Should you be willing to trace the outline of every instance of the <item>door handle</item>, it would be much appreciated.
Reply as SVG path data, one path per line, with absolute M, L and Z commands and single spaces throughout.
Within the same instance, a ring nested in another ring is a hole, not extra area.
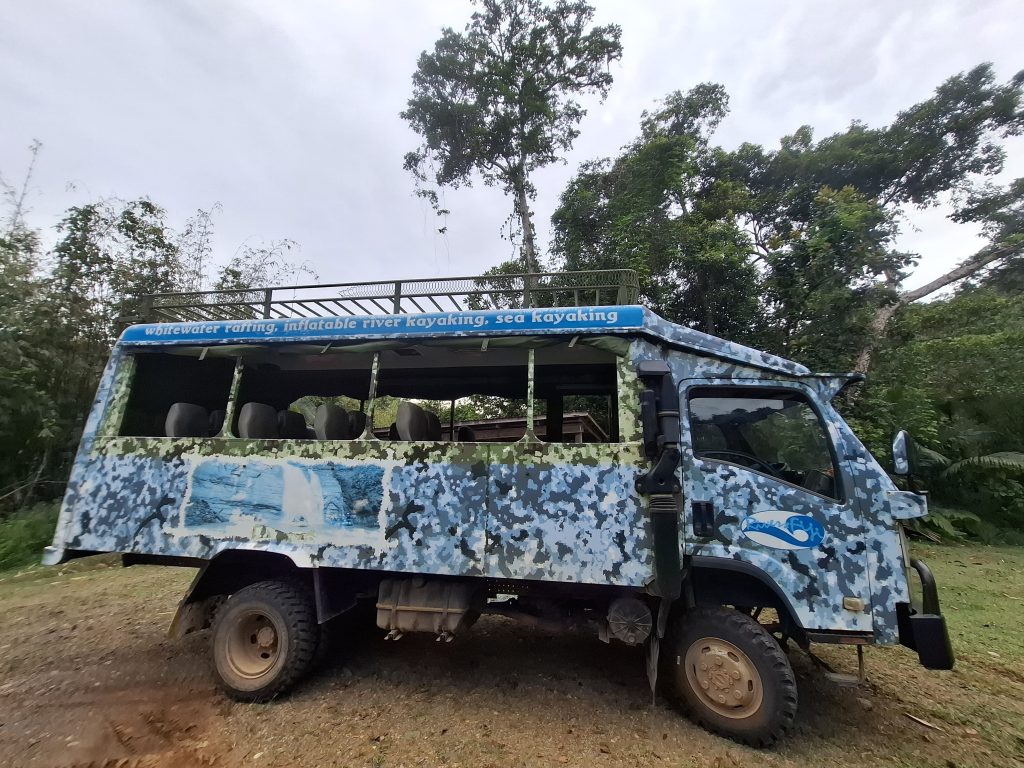
M 692 524 L 694 535 L 699 538 L 710 538 L 714 536 L 715 528 L 715 511 L 713 503 L 709 501 L 691 501 Z

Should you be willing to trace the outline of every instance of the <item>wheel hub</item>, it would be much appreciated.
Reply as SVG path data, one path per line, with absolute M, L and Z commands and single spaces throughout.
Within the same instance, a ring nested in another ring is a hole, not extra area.
M 240 616 L 231 631 L 226 646 L 226 660 L 236 674 L 242 677 L 253 679 L 261 677 L 269 673 L 279 661 L 281 651 L 279 639 L 279 629 L 269 615 L 256 611 Z
M 262 648 L 268 648 L 273 646 L 276 642 L 276 634 L 272 627 L 267 626 L 260 628 L 256 635 L 256 643 Z
M 702 638 L 692 644 L 687 651 L 685 659 L 687 679 L 693 689 L 707 706 L 719 714 L 732 718 L 745 718 L 757 711 L 763 698 L 763 691 L 760 676 L 750 659 L 734 645 L 719 638 Z

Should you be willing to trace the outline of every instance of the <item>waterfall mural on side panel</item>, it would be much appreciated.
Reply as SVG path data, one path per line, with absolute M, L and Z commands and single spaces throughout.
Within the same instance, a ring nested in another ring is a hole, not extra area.
M 210 458 L 202 461 L 194 468 L 184 509 L 183 522 L 186 527 L 199 526 L 224 527 L 246 521 L 278 527 L 284 520 L 294 529 L 321 530 L 327 528 L 378 528 L 382 501 L 385 469 L 381 466 L 367 465 L 348 466 L 334 462 L 258 461 L 233 462 Z

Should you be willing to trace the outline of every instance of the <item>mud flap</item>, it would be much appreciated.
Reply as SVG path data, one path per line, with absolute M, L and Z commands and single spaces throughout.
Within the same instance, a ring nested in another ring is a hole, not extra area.
M 651 494 L 650 505 L 654 544 L 654 565 L 655 587 L 659 596 L 670 601 L 679 597 L 681 589 L 682 575 L 679 535 L 679 520 L 681 512 L 681 495 L 670 493 Z
M 656 626 L 656 631 L 652 633 L 648 641 L 646 657 L 647 675 L 652 696 L 652 706 L 655 702 L 657 683 L 657 678 L 660 654 L 660 642 L 664 637 L 667 628 L 667 624 L 673 599 L 662 597 L 660 601 Z

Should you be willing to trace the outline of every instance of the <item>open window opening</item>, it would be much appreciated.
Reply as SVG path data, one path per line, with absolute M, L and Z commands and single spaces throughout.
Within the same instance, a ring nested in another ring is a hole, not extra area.
M 689 410 L 692 445 L 695 457 L 738 465 L 833 499 L 841 498 L 840 475 L 827 430 L 820 416 L 801 392 L 792 389 L 761 387 L 731 388 L 696 388 L 689 394 Z
M 596 359 L 585 362 L 580 359 L 568 363 L 573 358 L 572 349 L 563 347 L 565 355 L 559 355 L 559 346 L 549 350 L 555 354 L 539 356 L 535 376 L 536 433 L 543 441 L 555 443 L 596 443 L 619 442 L 618 398 L 615 357 L 598 362 L 603 353 L 591 356 Z
M 208 350 L 200 348 L 178 348 L 171 352 L 140 352 L 133 355 L 135 369 L 119 432 L 123 436 L 154 437 L 210 437 L 221 433 L 232 381 L 235 362 L 233 358 L 208 354 Z
M 140 353 L 122 435 L 208 436 L 222 433 L 246 439 L 349 440 L 372 437 L 396 441 L 513 442 L 526 438 L 555 443 L 619 442 L 617 366 L 628 342 L 619 339 L 519 338 L 433 339 L 413 343 L 390 341 L 355 343 L 247 345 L 233 348 L 176 349 L 174 353 Z M 232 378 L 238 364 L 238 380 Z
M 379 439 L 511 443 L 525 438 L 530 427 L 530 350 L 534 360 L 532 435 L 541 441 L 575 443 L 618 441 L 616 354 L 579 339 L 490 339 L 438 340 L 381 352 L 374 410 L 374 433 Z
M 245 439 L 350 440 L 361 438 L 365 433 L 373 357 L 372 350 L 344 346 L 292 344 L 250 350 L 242 358 L 242 369 L 232 427 L 233 434 Z
M 520 345 L 505 344 L 499 339 L 438 341 L 405 346 L 381 352 L 374 407 L 374 433 L 379 439 L 405 441 L 514 442 L 525 436 L 528 390 L 528 349 Z

